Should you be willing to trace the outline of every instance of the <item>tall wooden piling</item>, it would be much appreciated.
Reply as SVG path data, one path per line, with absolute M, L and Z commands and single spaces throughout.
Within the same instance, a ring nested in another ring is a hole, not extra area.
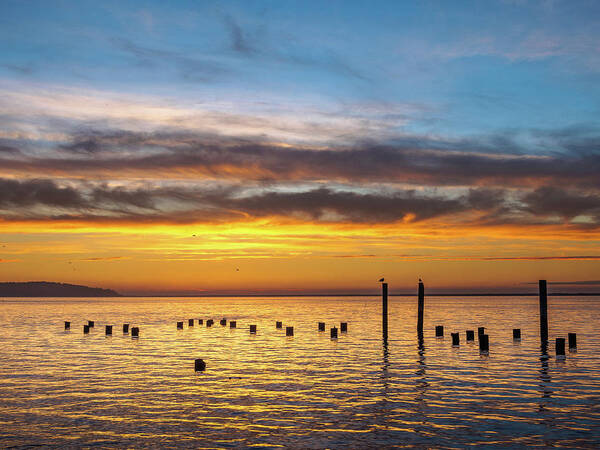
M 417 331 L 421 333 L 423 332 L 423 327 L 424 305 L 424 285 L 422 281 L 419 281 L 418 288 L 418 314 L 417 327 Z
M 539 299 L 540 321 L 540 336 L 542 345 L 547 345 L 548 337 L 548 326 L 547 303 L 547 284 L 546 280 L 539 280 Z
M 383 335 L 387 338 L 388 330 L 388 283 L 382 281 L 382 327 Z M 336 338 L 337 336 L 337 328 L 332 328 L 332 334 L 334 329 L 336 330 Z

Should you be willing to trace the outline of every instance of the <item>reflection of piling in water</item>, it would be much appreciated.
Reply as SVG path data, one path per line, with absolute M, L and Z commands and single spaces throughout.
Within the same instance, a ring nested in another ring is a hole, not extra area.
M 340 325 L 340 332 L 347 332 L 347 323 L 345 322 L 341 322 Z
M 336 327 L 332 327 L 330 330 L 330 337 L 333 339 L 338 337 L 338 329 Z
M 480 353 L 486 354 L 489 353 L 489 337 L 487 334 L 483 334 L 479 336 L 479 345 Z
M 139 337 L 139 328 L 137 327 L 132 327 L 131 330 L 131 336 L 134 337 Z
M 542 344 L 547 343 L 548 339 L 548 326 L 547 303 L 547 285 L 546 280 L 539 280 L 539 298 L 540 320 L 540 337 Z
M 188 319 L 188 326 L 190 327 L 194 326 L 194 319 Z
M 90 329 L 89 325 L 83 325 L 83 332 L 84 334 L 88 334 Z
M 565 338 L 556 338 L 555 345 L 556 358 L 559 359 L 565 358 Z
M 568 333 L 568 341 L 569 349 L 576 349 L 577 347 L 577 340 L 576 333 Z
M 388 333 L 388 285 L 386 282 L 382 282 L 382 330 L 385 337 Z M 337 336 L 337 328 L 335 328 L 336 332 L 336 338 Z
M 125 334 L 129 332 L 129 324 L 123 324 L 122 330 Z
M 105 334 L 108 335 L 112 335 L 112 331 L 113 327 L 112 325 L 105 325 Z
M 451 333 L 452 341 L 452 346 L 459 346 L 460 342 L 459 334 L 458 332 L 456 333 Z
M 195 371 L 204 371 L 206 367 L 206 363 L 202 360 L 204 359 L 195 359 Z
M 318 322 L 318 331 L 325 331 L 325 323 L 323 322 Z
M 521 338 L 521 330 L 519 329 L 513 329 L 513 339 L 516 340 L 520 340 Z
M 236 328 L 237 324 L 236 321 L 230 321 L 230 328 Z
M 286 329 L 286 336 L 293 336 L 294 334 L 294 328 L 290 326 L 287 326 Z
M 177 329 L 183 329 L 183 321 L 179 321 L 178 323 L 177 321 Z
M 65 330 L 69 330 L 70 328 L 70 323 L 69 321 L 65 321 L 64 324 L 64 328 Z
M 474 330 L 466 330 L 466 340 L 469 341 L 474 341 Z
M 444 333 L 444 327 L 441 325 L 437 325 L 435 328 L 435 336 L 438 337 L 443 337 Z
M 282 322 L 280 321 L 276 321 L 276 327 L 277 329 L 281 329 L 282 327 Z
M 257 330 L 257 325 L 250 325 L 249 329 L 250 333 L 256 334 Z
M 424 304 L 424 285 L 422 281 L 419 281 L 418 288 L 418 310 L 417 331 L 422 333 L 423 329 Z

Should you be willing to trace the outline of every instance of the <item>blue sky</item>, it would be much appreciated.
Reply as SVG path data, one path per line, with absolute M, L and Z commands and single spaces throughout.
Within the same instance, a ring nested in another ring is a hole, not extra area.
M 20 82 L 85 88 L 118 93 L 153 95 L 176 102 L 232 102 L 242 109 L 265 111 L 309 107 L 341 115 L 366 114 L 377 120 L 380 115 L 398 114 L 404 117 L 397 127 L 400 133 L 420 133 L 453 137 L 571 127 L 575 125 L 593 125 L 599 112 L 600 38 L 600 3 L 583 1 L 365 2 L 338 1 L 324 2 L 130 2 L 4 1 L 0 7 L 0 77 Z

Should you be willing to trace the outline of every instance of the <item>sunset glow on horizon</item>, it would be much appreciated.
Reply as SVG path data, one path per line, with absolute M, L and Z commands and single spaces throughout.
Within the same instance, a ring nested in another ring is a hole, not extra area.
M 557 283 L 552 290 L 564 292 L 600 292 L 600 131 L 598 124 L 600 79 L 598 4 L 573 9 L 570 2 L 460 2 L 453 6 L 432 1 L 400 6 L 395 2 L 305 2 L 297 3 L 211 2 L 147 2 L 60 3 L 4 1 L 0 8 L 0 281 L 54 281 L 110 288 L 126 294 L 376 293 L 378 279 L 385 275 L 393 293 L 413 292 L 420 277 L 433 292 L 534 292 L 538 278 Z

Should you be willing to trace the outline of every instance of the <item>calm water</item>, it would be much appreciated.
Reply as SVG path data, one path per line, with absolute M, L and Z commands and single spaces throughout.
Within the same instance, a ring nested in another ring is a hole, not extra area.
M 550 340 L 577 331 L 579 350 L 561 361 L 554 358 L 554 344 L 550 346 L 549 359 L 540 359 L 537 297 L 426 298 L 424 348 L 419 349 L 416 333 L 416 298 L 390 298 L 390 331 L 387 349 L 382 343 L 379 298 L 304 298 L 84 299 L 0 300 L 0 447 L 35 445 L 53 446 L 200 447 L 290 446 L 307 448 L 412 446 L 463 447 L 467 445 L 600 447 L 600 297 L 549 297 Z M 490 356 L 480 356 L 477 343 L 466 343 L 464 330 L 485 326 L 490 337 Z M 347 321 L 349 332 L 331 341 L 328 327 Z M 124 321 L 140 327 L 140 339 L 133 339 L 120 331 Z M 187 318 L 215 318 L 213 327 L 187 325 Z M 276 319 L 295 327 L 293 338 L 274 328 Z M 194 373 L 194 358 L 203 358 L 207 363 L 206 373 Z M 451 347 L 450 331 L 461 331 L 461 347 Z M 219 318 L 237 320 L 238 330 L 219 326 Z M 97 322 L 90 335 L 82 335 L 82 324 L 89 319 Z M 512 328 L 522 328 L 522 342 L 512 342 Z M 434 326 L 444 324 L 446 337 L 434 338 Z M 113 337 L 104 336 L 104 324 L 115 324 Z M 327 333 L 317 332 L 317 321 L 327 322 Z M 248 324 L 258 325 L 257 336 L 248 333 Z M 63 331 L 64 319 L 72 321 L 72 331 Z M 175 322 L 185 320 L 185 329 L 177 331 Z

